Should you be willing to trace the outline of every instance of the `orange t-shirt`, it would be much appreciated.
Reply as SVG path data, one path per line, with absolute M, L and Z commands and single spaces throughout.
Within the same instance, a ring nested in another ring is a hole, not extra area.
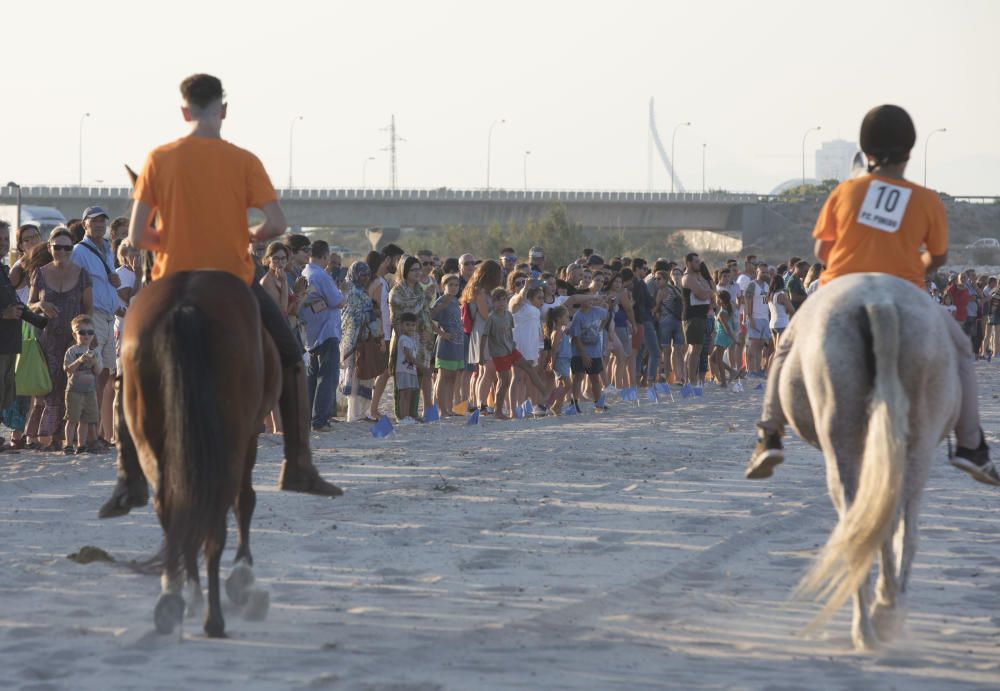
M 249 238 L 247 212 L 249 208 L 261 208 L 278 197 L 260 160 L 253 154 L 221 139 L 188 136 L 154 149 L 149 155 L 134 188 L 133 198 L 143 202 L 158 211 L 159 247 L 152 273 L 154 280 L 176 272 L 211 269 L 226 271 L 239 277 L 249 284 L 254 278 L 254 265 L 248 251 Z
M 833 243 L 828 257 L 827 266 L 820 279 L 821 285 L 846 274 L 865 272 L 887 273 L 907 280 L 924 289 L 925 269 L 920 258 L 921 246 L 933 255 L 945 254 L 948 247 L 948 233 L 946 211 L 936 192 L 904 180 L 867 175 L 843 182 L 834 189 L 822 208 L 813 233 L 813 238 Z

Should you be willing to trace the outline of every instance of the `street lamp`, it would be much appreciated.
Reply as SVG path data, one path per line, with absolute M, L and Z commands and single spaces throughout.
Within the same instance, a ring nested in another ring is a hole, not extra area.
M 925 140 L 924 170 L 923 183 L 924 187 L 928 186 L 927 185 L 927 165 L 928 145 L 931 138 L 935 133 L 942 132 L 947 132 L 947 128 L 940 128 L 930 132 Z
M 79 122 L 78 137 L 78 187 L 82 187 L 83 144 L 83 128 L 84 120 L 90 117 L 90 113 L 88 112 L 82 115 Z
M 376 157 L 372 156 L 366 157 L 363 162 L 362 173 L 362 190 L 366 190 L 366 171 L 367 165 L 369 161 L 375 160 Z
M 702 193 L 705 194 L 706 193 L 705 172 L 705 163 L 706 157 L 707 143 L 703 143 L 702 160 Z
M 691 126 L 692 122 L 685 122 L 677 124 L 673 130 L 671 141 L 671 194 L 674 194 L 676 171 L 675 146 L 675 140 L 678 129 L 682 127 Z
M 802 147 L 801 151 L 802 159 L 802 181 L 801 183 L 804 188 L 805 185 L 806 176 L 805 169 L 805 147 L 806 139 L 809 133 L 813 131 L 817 131 L 821 130 L 821 126 L 816 126 L 808 129 L 805 132 L 802 139 Z
M 524 189 L 526 192 L 528 188 L 527 181 L 527 163 L 528 157 L 532 152 L 529 150 L 525 150 L 523 158 L 523 181 Z
M 492 134 L 494 129 L 497 124 L 505 124 L 506 120 L 502 118 L 501 119 L 495 120 L 491 123 L 488 133 L 487 155 L 486 178 L 486 191 L 488 192 L 490 188 L 491 151 Z
M 291 121 L 289 129 L 289 167 L 288 188 L 290 191 L 293 187 L 293 144 L 294 128 L 296 123 L 304 119 L 304 117 L 300 115 L 294 117 Z

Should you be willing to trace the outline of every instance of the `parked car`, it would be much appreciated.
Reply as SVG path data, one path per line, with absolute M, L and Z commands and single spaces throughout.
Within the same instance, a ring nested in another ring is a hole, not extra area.
M 1000 249 L 1000 240 L 993 238 L 981 238 L 976 240 L 972 243 L 966 246 L 966 249 L 982 249 L 986 248 L 993 249 Z

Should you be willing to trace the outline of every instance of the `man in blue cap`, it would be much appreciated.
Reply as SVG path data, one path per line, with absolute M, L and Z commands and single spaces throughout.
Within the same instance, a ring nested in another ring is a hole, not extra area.
M 113 252 L 106 237 L 109 215 L 101 206 L 90 206 L 84 210 L 82 220 L 85 230 L 85 238 L 73 248 L 70 260 L 90 275 L 93 297 L 93 319 L 96 346 L 103 367 L 97 379 L 97 401 L 102 404 L 106 386 L 116 372 L 116 359 L 114 331 L 114 318 L 121 305 L 117 290 L 122 282 L 115 271 Z M 103 419 L 99 429 L 111 427 Z

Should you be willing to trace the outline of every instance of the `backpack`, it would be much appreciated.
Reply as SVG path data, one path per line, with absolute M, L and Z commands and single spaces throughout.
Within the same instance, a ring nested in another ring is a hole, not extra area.
M 460 312 L 463 330 L 465 334 L 469 334 L 473 331 L 475 319 L 475 316 L 473 312 L 470 308 L 470 303 L 461 303 Z

